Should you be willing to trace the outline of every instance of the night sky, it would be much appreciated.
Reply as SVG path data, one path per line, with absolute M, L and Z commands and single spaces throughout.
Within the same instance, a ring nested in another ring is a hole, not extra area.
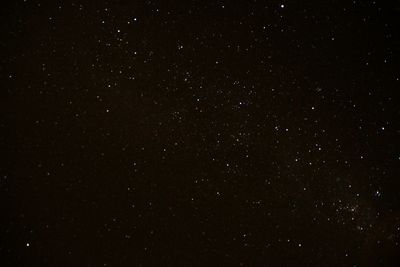
M 1 148 L 3 152 L 0 181 L 1 209 L 0 238 L 0 266 L 400 266 L 400 93 L 400 2 L 362 1 L 192 1 L 51 1 L 17 0 L 4 3 L 0 9 L 1 99 Z

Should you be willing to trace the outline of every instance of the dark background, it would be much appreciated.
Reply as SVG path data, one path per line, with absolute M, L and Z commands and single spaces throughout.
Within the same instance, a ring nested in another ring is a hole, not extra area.
M 1 5 L 1 144 L 3 155 L 0 181 L 1 205 L 0 244 L 1 266 L 400 266 L 400 144 L 399 140 L 400 38 L 400 3 L 376 1 L 136 1 L 49 1 L 20 0 Z

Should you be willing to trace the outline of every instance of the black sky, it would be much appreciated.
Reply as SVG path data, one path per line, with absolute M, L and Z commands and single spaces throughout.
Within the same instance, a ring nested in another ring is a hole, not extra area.
M 400 157 L 399 128 L 400 52 L 400 2 L 362 1 L 56 1 L 18 0 L 2 5 L 0 15 L 2 100 L 1 143 L 3 154 L 0 185 L 2 214 L 0 253 L 2 266 L 400 266 Z

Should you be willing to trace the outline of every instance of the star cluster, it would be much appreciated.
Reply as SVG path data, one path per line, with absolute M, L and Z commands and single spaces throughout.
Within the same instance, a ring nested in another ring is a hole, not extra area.
M 60 1 L 18 0 L 1 7 L 1 75 L 3 87 L 2 146 L 8 155 L 2 164 L 0 185 L 4 218 L 1 228 L 0 252 L 5 266 L 396 266 L 400 263 L 400 148 L 399 138 L 400 40 L 398 23 L 400 5 L 369 1 L 142 1 Z

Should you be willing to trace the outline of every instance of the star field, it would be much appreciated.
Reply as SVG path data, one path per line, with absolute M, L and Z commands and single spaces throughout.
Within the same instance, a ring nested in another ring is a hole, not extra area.
M 17 0 L 1 6 L 1 26 L 2 132 L 1 145 L 6 154 L 2 162 L 0 182 L 2 214 L 0 252 L 0 266 L 400 266 L 400 160 L 399 125 L 400 53 L 399 2 L 385 3 L 377 1 L 131 1 L 61 1 Z

